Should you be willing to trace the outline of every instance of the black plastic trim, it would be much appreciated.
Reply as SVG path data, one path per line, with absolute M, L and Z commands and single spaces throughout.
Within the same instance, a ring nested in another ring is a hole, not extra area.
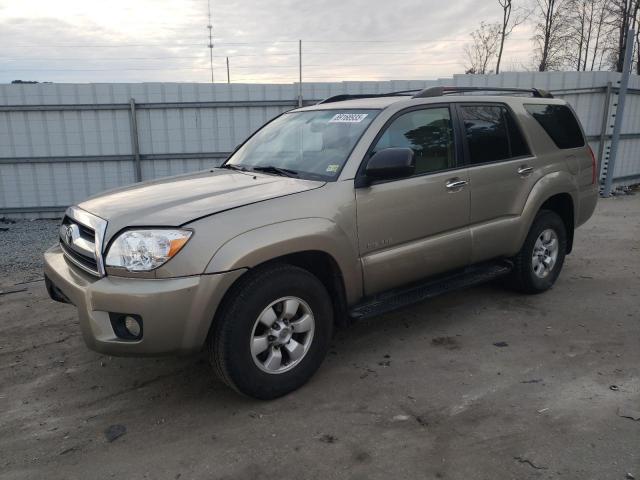
M 72 304 L 71 300 L 51 281 L 47 275 L 44 275 L 45 287 L 50 298 L 53 300 L 61 303 Z
M 544 90 L 533 88 L 529 89 L 519 88 L 495 87 L 467 87 L 445 86 L 438 86 L 423 89 L 411 98 L 427 98 L 438 97 L 450 94 L 475 92 L 479 92 L 483 91 L 490 92 L 519 93 L 528 93 L 537 98 L 554 98 L 550 92 Z
M 442 294 L 480 284 L 510 273 L 513 267 L 512 263 L 506 260 L 497 260 L 492 262 L 488 262 L 470 266 L 444 275 L 429 278 L 422 281 L 388 291 L 372 296 L 350 309 L 349 314 L 352 318 L 359 319 L 366 318 L 390 312 Z
M 116 336 L 121 340 L 134 341 L 139 341 L 143 338 L 144 332 L 144 326 L 142 316 L 135 314 L 120 313 L 114 312 L 109 312 L 109 317 L 111 325 Z M 132 335 L 125 327 L 125 321 L 126 317 L 131 317 L 135 319 L 140 327 L 140 333 L 136 336 Z
M 399 96 L 412 96 L 411 94 L 415 92 L 420 92 L 420 89 L 413 89 L 411 90 L 407 90 L 384 93 L 374 94 L 340 94 L 328 97 L 316 103 L 316 105 L 339 102 L 344 101 L 358 99 L 373 98 L 377 98 Z

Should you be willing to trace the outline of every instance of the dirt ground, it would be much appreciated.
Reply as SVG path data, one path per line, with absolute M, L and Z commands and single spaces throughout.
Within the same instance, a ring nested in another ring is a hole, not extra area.
M 86 349 L 80 337 L 74 308 L 48 300 L 42 281 L 16 285 L 26 272 L 12 272 L 1 277 L 0 296 L 0 478 L 7 479 L 231 479 L 258 478 L 349 479 L 640 479 L 640 422 L 626 417 L 640 417 L 640 195 L 601 200 L 595 217 L 576 232 L 575 247 L 554 290 L 538 296 L 520 296 L 492 284 L 452 294 L 337 331 L 330 356 L 313 379 L 301 390 L 273 402 L 260 402 L 239 396 L 214 379 L 204 358 L 131 359 L 103 356 Z M 109 443 L 105 431 L 112 433 L 125 433 Z

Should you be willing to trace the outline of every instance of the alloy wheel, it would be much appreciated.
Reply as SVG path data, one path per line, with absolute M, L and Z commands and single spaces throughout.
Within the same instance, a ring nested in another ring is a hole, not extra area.
M 255 364 L 263 371 L 270 374 L 279 374 L 290 370 L 300 363 L 308 352 L 312 342 L 315 328 L 315 320 L 312 312 L 308 304 L 299 297 L 287 296 L 274 301 L 263 310 L 255 321 L 250 340 L 250 350 Z

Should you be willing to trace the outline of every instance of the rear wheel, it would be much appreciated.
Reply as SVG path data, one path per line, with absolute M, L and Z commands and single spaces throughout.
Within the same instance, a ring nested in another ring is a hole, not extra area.
M 231 387 L 244 394 L 261 399 L 272 399 L 286 394 L 302 386 L 318 369 L 328 350 L 333 326 L 333 308 L 328 294 L 322 283 L 311 273 L 298 267 L 284 264 L 278 264 L 260 268 L 250 272 L 235 285 L 223 304 L 209 343 L 209 350 L 211 362 L 219 377 Z
M 536 216 L 522 248 L 514 259 L 514 270 L 512 276 L 513 286 L 521 292 L 534 294 L 543 292 L 552 287 L 559 275 L 562 268 L 565 256 L 567 243 L 567 235 L 565 225 L 559 215 L 552 211 L 542 209 Z

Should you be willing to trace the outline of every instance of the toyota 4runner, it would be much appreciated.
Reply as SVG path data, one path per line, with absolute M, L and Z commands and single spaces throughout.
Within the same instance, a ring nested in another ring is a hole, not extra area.
M 494 94 L 475 94 L 471 88 L 437 87 L 424 90 L 377 95 L 342 95 L 282 114 L 251 135 L 220 168 L 148 182 L 104 193 L 69 208 L 61 224 L 59 244 L 45 252 L 45 281 L 51 298 L 77 306 L 84 341 L 91 349 L 111 355 L 185 354 L 206 349 L 218 377 L 239 392 L 262 399 L 276 398 L 303 385 L 319 367 L 329 347 L 334 325 L 381 313 L 452 290 L 502 276 L 510 277 L 509 284 L 525 293 L 540 293 L 552 287 L 573 244 L 574 229 L 592 216 L 598 197 L 596 161 L 571 107 L 541 90 L 490 89 Z

